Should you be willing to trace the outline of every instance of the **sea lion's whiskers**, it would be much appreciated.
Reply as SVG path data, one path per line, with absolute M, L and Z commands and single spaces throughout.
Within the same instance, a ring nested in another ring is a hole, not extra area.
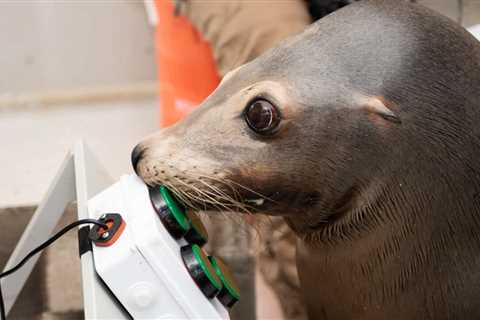
M 196 210 L 200 210 L 203 208 L 198 207 L 197 204 L 199 202 L 195 202 L 195 199 L 192 199 L 187 193 L 183 192 L 182 191 L 178 186 L 173 183 L 165 181 L 158 181 L 157 183 L 158 185 L 162 184 L 172 191 L 173 194 L 185 205 Z M 191 201 L 189 200 L 193 200 L 193 202 Z
M 187 188 L 184 192 L 185 196 L 189 196 L 193 201 L 207 203 L 211 204 L 221 212 L 226 211 L 230 212 L 233 208 L 240 207 L 240 209 L 247 210 L 241 207 L 241 204 L 236 203 L 227 195 L 219 195 L 215 193 L 209 192 L 205 190 L 202 190 L 194 186 L 194 184 L 188 184 L 183 181 L 177 179 L 179 183 L 183 184 Z M 192 195 L 191 191 L 196 192 L 197 196 Z M 219 200 L 224 200 L 224 202 L 220 202 Z M 209 199 L 205 199 L 206 196 Z
M 203 178 L 209 179 L 223 186 L 228 187 L 236 196 L 236 203 L 237 207 L 239 206 L 244 209 L 243 211 L 248 214 L 252 214 L 251 210 L 257 209 L 253 206 L 246 204 L 243 198 L 238 190 L 232 185 L 234 184 L 241 188 L 250 192 L 257 195 L 263 199 L 276 203 L 276 201 L 249 188 L 243 185 L 228 179 L 223 179 L 223 180 L 213 176 L 209 176 L 205 175 L 197 174 L 199 178 L 198 180 L 206 185 L 211 188 L 215 187 L 209 184 L 204 181 L 205 179 L 199 179 Z M 219 191 L 223 193 L 223 191 Z
M 206 190 L 202 190 L 203 192 L 207 192 L 215 197 L 217 197 L 227 201 L 229 203 L 226 205 L 230 205 L 234 208 L 237 208 L 246 213 L 251 215 L 251 211 L 248 209 L 254 209 L 253 207 L 246 204 L 241 200 L 243 200 L 238 190 L 224 181 L 220 179 L 210 176 L 199 174 L 193 174 L 190 176 L 196 180 L 193 182 L 201 183 L 211 190 L 213 192 L 209 192 Z M 226 193 L 218 187 L 207 182 L 201 178 L 205 178 L 211 180 L 220 184 L 224 187 L 226 187 L 231 190 L 235 197 L 233 197 Z M 228 211 L 232 211 L 231 207 Z
M 169 182 L 165 182 L 164 185 L 175 194 L 176 197 L 183 202 L 183 204 L 194 209 L 199 210 L 201 210 L 195 204 L 191 202 L 187 195 L 182 192 L 173 184 Z
M 207 182 L 203 179 L 198 179 L 197 181 L 201 183 L 210 189 L 214 190 L 212 191 L 216 193 L 217 193 L 230 197 L 222 190 L 218 187 L 213 184 L 211 184 Z M 232 191 L 234 195 L 234 199 L 240 202 L 242 199 L 240 195 L 236 189 L 229 185 L 225 183 L 222 183 L 222 186 L 226 186 L 227 187 Z M 210 177 L 206 176 L 201 176 L 208 179 L 210 179 Z
M 229 207 L 224 206 L 220 207 L 216 205 L 213 206 L 219 211 L 215 215 L 207 214 L 203 212 L 202 217 L 208 219 L 212 221 L 218 220 L 223 218 L 229 221 L 233 221 L 234 224 L 238 226 L 237 232 L 242 232 L 246 234 L 250 234 L 252 229 L 253 229 L 258 233 L 256 226 L 253 226 L 253 228 L 249 228 L 249 226 L 242 217 L 241 215 L 229 214 L 233 211 L 237 211 L 239 212 L 243 211 L 247 214 L 251 214 L 247 207 L 242 203 L 237 201 L 219 189 L 210 185 L 204 181 L 198 180 L 207 187 L 212 188 L 213 191 L 207 190 L 202 190 L 203 192 L 217 197 L 221 196 L 223 201 L 228 201 L 227 206 Z
M 262 198 L 269 201 L 276 203 L 276 201 L 270 198 L 269 197 L 258 192 L 239 183 L 229 179 L 224 179 L 230 183 L 234 184 L 241 188 L 254 194 L 257 195 Z
M 206 214 L 202 215 L 210 219 L 215 218 L 215 219 L 224 218 L 234 222 L 240 229 L 247 234 L 250 232 L 251 228 L 247 228 L 244 219 L 240 215 L 226 214 L 235 210 L 239 211 L 243 211 L 248 214 L 252 214 L 244 204 L 237 201 L 224 192 L 212 192 L 216 189 L 208 190 L 201 189 L 194 185 L 198 181 L 193 181 L 193 183 L 187 183 L 175 177 L 174 183 L 182 184 L 183 188 L 176 185 L 176 190 L 182 193 L 183 197 L 187 197 L 195 203 L 207 203 L 213 206 L 218 211 L 215 216 Z M 201 210 L 195 209 L 196 207 L 189 206 L 193 209 L 202 212 L 207 209 Z M 255 225 L 253 228 L 258 233 Z M 210 186 L 203 182 L 202 182 L 203 185 Z
M 188 188 L 187 190 L 189 190 L 194 192 L 198 194 L 200 196 L 195 196 L 190 193 L 186 191 L 184 195 L 191 197 L 192 200 L 200 202 L 206 202 L 215 206 L 218 206 L 224 209 L 220 210 L 221 211 L 226 209 L 228 211 L 232 210 L 224 204 L 217 200 L 217 199 L 213 198 L 206 193 L 196 187 L 192 184 L 188 184 L 181 180 L 177 178 L 176 181 L 182 184 Z M 205 198 L 206 196 L 208 199 L 207 201 Z
M 229 209 L 228 212 L 236 211 L 235 208 L 238 211 L 242 212 L 242 211 L 246 214 L 251 214 L 251 210 L 250 212 L 248 209 L 243 203 L 239 202 L 232 198 L 227 195 L 219 195 L 210 191 L 204 190 L 206 192 L 210 194 L 214 194 L 221 197 L 221 198 L 227 202 L 226 205 Z
M 207 187 L 213 190 L 213 192 L 219 193 L 225 197 L 228 198 L 230 203 L 235 207 L 239 209 L 241 209 L 247 214 L 252 214 L 252 212 L 248 209 L 254 209 L 253 207 L 242 202 L 242 199 L 235 199 L 230 196 L 224 192 L 219 188 L 215 186 L 210 184 L 203 180 L 198 180 Z M 234 193 L 239 196 L 241 196 L 237 193 Z M 233 187 L 232 190 L 236 190 Z
M 222 197 L 220 199 L 217 194 L 213 194 L 210 192 L 204 192 L 206 191 L 200 189 L 193 184 L 188 184 L 183 181 L 179 179 L 176 181 L 182 184 L 186 187 L 186 190 L 184 191 L 187 196 L 193 196 L 196 201 L 204 202 L 212 204 L 224 205 L 225 204 L 219 201 L 220 200 L 229 200 Z M 199 196 L 195 196 L 190 192 L 194 192 Z M 205 199 L 205 197 L 207 198 L 209 199 Z M 229 204 L 229 202 L 226 203 Z
M 180 191 L 184 197 L 192 201 L 189 203 L 183 203 L 187 206 L 185 207 L 191 208 L 195 210 L 206 210 L 209 204 L 216 207 L 218 205 L 216 201 L 209 199 L 205 199 L 205 197 L 201 195 L 197 195 L 199 194 L 194 190 L 184 190 Z
M 182 184 L 186 187 L 187 187 L 183 192 L 186 196 L 191 198 L 193 201 L 211 204 L 222 204 L 219 200 L 219 199 L 212 197 L 201 190 L 192 185 L 189 185 L 184 182 L 179 180 L 178 182 Z
M 220 192 L 220 190 L 217 190 L 213 189 L 211 190 L 202 190 L 202 192 L 213 196 L 218 198 L 218 200 L 223 200 L 225 205 L 235 207 L 236 207 L 242 204 L 240 203 L 236 203 L 235 199 L 232 198 L 228 195 L 224 193 Z M 208 187 L 209 187 L 209 185 L 203 182 L 201 183 Z
M 194 197 L 193 201 L 208 202 L 219 211 L 216 215 L 210 215 L 203 211 L 200 211 L 203 217 L 210 220 L 227 219 L 234 222 L 236 225 L 240 226 L 240 230 L 249 235 L 253 229 L 256 235 L 255 239 L 261 240 L 263 238 L 262 233 L 262 227 L 266 225 L 273 225 L 272 221 L 270 217 L 266 216 L 261 219 L 256 219 L 253 224 L 246 222 L 241 216 L 229 214 L 226 212 L 230 212 L 236 208 L 244 213 L 252 215 L 252 213 L 249 209 L 254 209 L 253 207 L 238 201 L 226 193 L 217 186 L 210 184 L 204 179 L 196 179 L 190 185 L 181 180 L 177 181 L 185 186 L 188 190 L 182 191 L 188 196 Z M 236 190 L 233 186 L 228 185 L 228 182 L 215 178 L 203 175 L 197 175 L 207 179 L 211 178 L 218 183 L 222 183 L 222 186 L 227 186 L 241 198 L 240 194 Z M 201 196 L 202 195 L 206 196 L 211 199 L 206 194 L 214 197 L 218 197 L 222 200 L 228 201 L 227 205 L 217 201 L 209 201 Z M 200 183 L 210 189 L 210 190 L 199 189 L 194 183 Z M 192 195 L 189 191 L 195 192 L 197 195 Z M 262 248 L 258 248 L 258 250 L 262 250 Z
M 236 200 L 240 201 L 238 202 L 243 202 L 243 198 L 237 189 L 230 184 L 224 178 L 223 180 L 218 178 L 214 176 L 208 175 L 196 174 L 196 177 L 197 175 L 199 181 L 204 181 L 204 180 L 200 178 L 205 178 L 213 181 L 218 183 L 227 188 L 230 189 L 235 196 Z

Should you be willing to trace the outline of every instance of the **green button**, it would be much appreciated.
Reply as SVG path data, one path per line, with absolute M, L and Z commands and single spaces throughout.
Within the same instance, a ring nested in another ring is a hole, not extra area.
M 208 240 L 208 233 L 203 223 L 199 217 L 195 212 L 189 211 L 187 213 L 187 218 L 188 218 L 192 228 L 188 231 L 184 237 L 188 242 L 192 244 L 196 244 L 202 247 Z
M 188 231 L 190 227 L 190 224 L 186 215 L 183 209 L 181 209 L 176 200 L 171 194 L 169 190 L 163 184 L 160 188 L 160 190 L 161 194 L 167 206 L 180 226 L 184 231 Z
M 193 246 L 192 244 L 192 250 L 194 254 L 195 258 L 206 275 L 208 279 L 209 279 L 213 286 L 219 290 L 222 288 L 221 280 L 218 277 L 210 261 L 205 253 L 198 245 L 194 244 Z
M 238 300 L 240 299 L 240 291 L 233 276 L 230 272 L 228 268 L 220 259 L 210 256 L 210 260 L 214 269 L 215 269 L 216 273 L 227 290 L 229 294 L 233 297 Z

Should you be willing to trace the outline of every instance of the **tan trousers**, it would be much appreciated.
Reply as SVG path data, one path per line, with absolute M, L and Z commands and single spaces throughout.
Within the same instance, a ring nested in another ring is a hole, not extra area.
M 310 23 L 310 17 L 304 0 L 280 0 L 276 1 L 268 0 L 185 0 L 177 2 L 179 13 L 187 17 L 211 45 L 219 72 L 223 76 L 229 71 L 255 58 L 287 37 L 300 32 Z

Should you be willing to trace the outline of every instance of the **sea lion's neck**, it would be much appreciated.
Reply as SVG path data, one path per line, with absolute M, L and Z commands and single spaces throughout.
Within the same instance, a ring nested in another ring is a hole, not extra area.
M 431 308 L 440 315 L 449 308 L 447 301 L 458 301 L 458 297 L 467 294 L 461 290 L 470 287 L 464 282 L 477 275 L 480 268 L 480 259 L 474 258 L 479 256 L 480 198 L 477 194 L 480 190 L 472 177 L 467 178 L 467 172 L 457 172 L 451 175 L 424 171 L 413 173 L 417 180 L 412 186 L 407 173 L 401 180 L 386 184 L 388 188 L 381 189 L 373 201 L 360 208 L 353 208 L 344 218 L 343 224 L 329 226 L 324 230 L 300 240 L 297 253 L 299 273 L 306 280 L 301 282 L 307 290 L 313 290 L 312 286 L 324 286 L 336 292 L 326 294 L 314 303 L 336 309 L 328 311 L 334 314 L 352 314 L 350 310 L 366 308 L 374 313 L 378 312 L 384 316 L 384 310 L 375 311 L 375 305 L 386 306 L 394 302 L 398 306 L 405 305 L 411 313 L 403 318 L 415 318 L 415 314 L 426 308 Z M 429 305 L 424 301 L 411 302 L 407 299 L 420 289 L 419 296 L 429 297 Z M 340 299 L 345 303 L 337 308 L 334 303 Z M 351 301 L 342 293 L 350 292 Z M 299 227 L 290 223 L 294 230 Z M 458 190 L 459 186 L 466 190 Z
M 303 214 L 287 216 L 286 221 L 295 232 L 307 242 L 311 239 L 315 245 L 321 242 L 332 245 L 351 240 L 359 241 L 379 232 L 390 234 L 386 231 L 390 226 L 395 229 L 403 228 L 407 230 L 419 227 L 418 232 L 430 232 L 441 233 L 443 237 L 450 237 L 453 229 L 461 229 L 471 225 L 480 229 L 480 165 L 466 159 L 480 159 L 480 153 L 469 149 L 462 154 L 460 150 L 453 155 L 448 154 L 441 156 L 446 151 L 439 148 L 429 156 L 422 154 L 415 154 L 392 169 L 379 173 L 377 177 L 369 177 L 370 182 L 351 186 L 338 195 L 326 200 L 330 202 Z M 480 147 L 472 142 L 472 149 L 480 151 Z M 322 199 L 322 190 L 317 190 L 318 193 Z M 335 213 L 336 208 L 343 208 Z M 331 212 L 325 212 L 334 207 Z M 359 179 L 364 181 L 369 179 Z

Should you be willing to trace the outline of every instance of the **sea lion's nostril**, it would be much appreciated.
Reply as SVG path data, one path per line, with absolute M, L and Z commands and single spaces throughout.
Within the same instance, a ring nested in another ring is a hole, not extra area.
M 131 154 L 131 160 L 133 168 L 136 174 L 138 175 L 137 166 L 142 157 L 145 150 L 145 149 L 140 146 L 140 144 L 136 146 L 135 147 Z

